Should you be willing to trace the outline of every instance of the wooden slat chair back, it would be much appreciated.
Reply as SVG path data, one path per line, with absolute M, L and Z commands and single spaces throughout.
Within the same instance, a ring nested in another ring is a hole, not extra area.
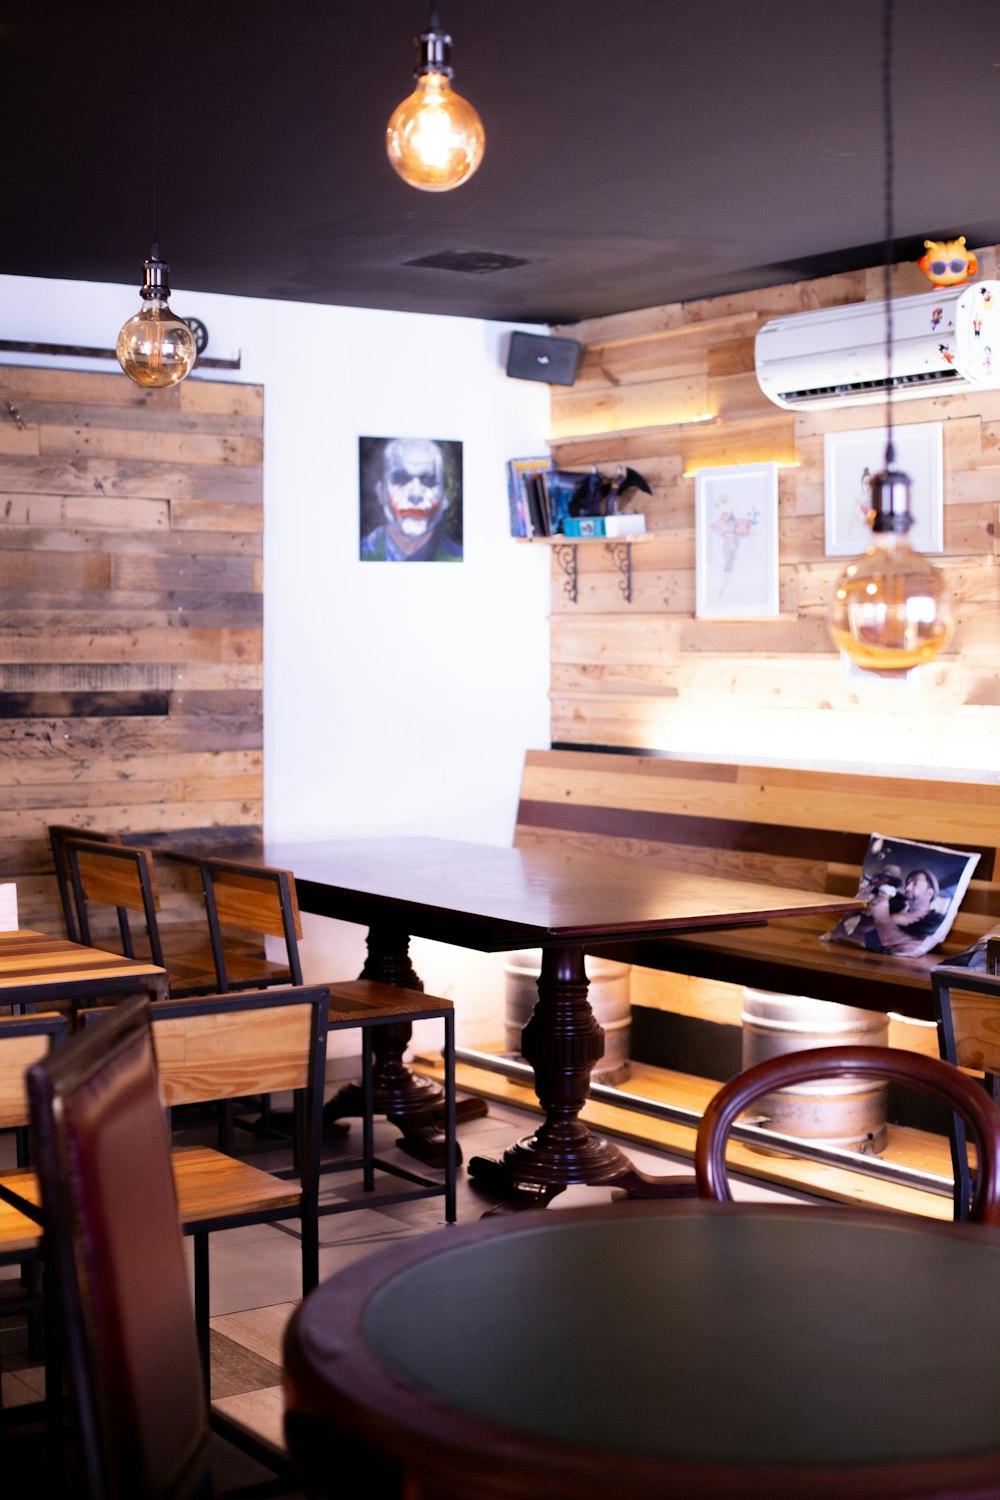
M 257 867 L 223 859 L 207 859 L 200 864 L 218 988 L 222 993 L 250 982 L 257 986 L 269 983 L 303 983 L 297 943 L 302 936 L 302 925 L 293 875 L 288 871 L 266 866 Z M 286 950 L 286 964 L 263 964 L 258 960 L 249 969 L 245 956 L 228 942 L 224 928 L 283 938 Z
M 172 1154 L 183 1231 L 194 1238 L 195 1308 L 200 1347 L 207 1380 L 209 1365 L 209 1235 L 216 1230 L 292 1218 L 301 1220 L 302 1293 L 306 1294 L 318 1281 L 318 1202 L 328 999 L 324 986 L 297 986 L 158 1002 L 150 1009 L 162 1099 L 166 1108 L 289 1089 L 294 1092 L 295 1167 L 283 1174 L 263 1171 L 228 1154 L 205 1147 L 177 1147 Z M 84 1011 L 84 1027 L 100 1030 L 114 1009 Z
M 363 1146 L 361 1156 L 327 1163 L 323 1171 L 345 1171 L 361 1166 L 366 1192 L 374 1192 L 376 1170 L 405 1180 L 411 1185 L 391 1195 L 379 1193 L 379 1205 L 431 1194 L 443 1194 L 447 1223 L 456 1218 L 457 1145 L 455 1136 L 454 1015 L 452 1002 L 411 989 L 363 980 L 327 983 L 329 1030 L 362 1029 Z M 374 1027 L 439 1018 L 444 1028 L 445 1120 L 445 1179 L 443 1185 L 377 1155 L 374 1144 L 371 1034 Z M 293 875 L 289 870 L 222 859 L 202 861 L 202 874 L 220 987 L 224 991 L 233 980 L 233 960 L 225 952 L 219 925 L 253 922 L 263 933 L 283 938 L 290 971 L 296 983 L 303 982 L 298 943 L 303 931 Z M 324 1205 L 323 1213 L 345 1211 L 364 1202 Z
M 940 965 L 931 974 L 940 1056 L 958 1067 L 983 1075 L 983 1084 L 994 1101 L 1000 1103 L 1000 975 L 970 971 L 965 967 Z M 969 1162 L 967 1135 L 964 1120 L 957 1113 L 953 1115 L 951 1144 L 955 1187 L 955 1217 L 968 1217 L 973 1177 Z
M 63 843 L 79 920 L 81 940 L 88 945 L 93 942 L 89 905 L 111 907 L 116 911 L 122 952 L 128 957 L 145 956 L 168 971 L 171 994 L 207 993 L 215 988 L 206 921 L 199 947 L 188 931 L 183 950 L 165 952 L 158 915 L 160 905 L 152 853 L 146 848 L 92 842 L 84 838 L 66 838 Z M 137 944 L 130 922 L 130 913 L 140 916 L 143 932 Z
M 57 887 L 67 938 L 75 943 L 80 941 L 80 926 L 65 845 L 67 839 L 86 840 L 99 843 L 121 843 L 118 834 L 82 829 L 65 825 L 49 824 L 47 829 L 49 838 Z
M 88 1495 L 94 1497 L 142 1496 L 147 1500 L 178 1500 L 208 1495 L 208 1418 L 168 1149 L 160 1106 L 147 1000 L 127 1000 L 113 1010 L 99 1031 L 79 1033 L 28 1073 L 33 1129 L 38 1145 L 39 1173 L 53 1279 Z
M 931 1095 L 960 1115 L 977 1148 L 976 1186 L 964 1212 L 956 1201 L 956 1217 L 968 1217 L 980 1223 L 1000 1224 L 1000 1109 L 981 1087 L 950 1062 L 897 1048 L 841 1046 L 803 1050 L 773 1057 L 738 1074 L 714 1095 L 703 1115 L 696 1140 L 695 1173 L 699 1196 L 720 1201 L 732 1200 L 725 1163 L 726 1144 L 733 1122 L 757 1099 L 776 1090 L 816 1081 L 860 1078 L 891 1081 Z

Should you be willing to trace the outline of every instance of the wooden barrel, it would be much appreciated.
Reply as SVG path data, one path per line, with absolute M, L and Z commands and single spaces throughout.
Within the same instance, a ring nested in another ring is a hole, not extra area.
M 888 1046 L 888 1017 L 879 1013 L 804 997 L 743 988 L 742 1057 L 744 1069 L 772 1057 L 793 1051 L 835 1045 Z M 763 1096 L 752 1105 L 754 1120 L 775 1130 L 874 1155 L 885 1149 L 887 1134 L 887 1085 L 848 1079 L 804 1083 Z
M 631 1013 L 629 989 L 631 965 L 588 955 L 585 962 L 589 983 L 588 1000 L 605 1037 L 605 1051 L 591 1073 L 594 1082 L 611 1085 L 626 1081 L 631 1073 L 629 1060 Z M 505 1049 L 514 1056 L 520 1057 L 521 1032 L 531 1016 L 538 998 L 537 983 L 541 968 L 541 949 L 529 949 L 510 953 L 505 964 Z

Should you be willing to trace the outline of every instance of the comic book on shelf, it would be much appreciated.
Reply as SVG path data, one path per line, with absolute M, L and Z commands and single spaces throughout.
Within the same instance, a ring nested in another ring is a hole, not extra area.
M 534 534 L 529 509 L 526 482 L 529 476 L 552 467 L 552 458 L 547 456 L 508 460 L 507 466 L 508 494 L 510 522 L 510 534 L 515 537 L 529 537 Z

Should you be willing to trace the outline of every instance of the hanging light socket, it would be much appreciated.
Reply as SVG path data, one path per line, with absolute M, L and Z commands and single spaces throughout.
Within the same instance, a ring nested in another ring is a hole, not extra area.
M 160 388 L 175 384 L 184 379 L 194 366 L 198 352 L 195 334 L 185 321 L 173 314 L 169 306 L 169 266 L 160 259 L 158 245 L 154 244 L 151 255 L 144 263 L 145 275 L 140 294 L 143 304 L 139 311 L 122 326 L 117 339 L 117 356 L 122 369 L 137 384 L 150 388 Z
M 394 168 L 410 185 L 425 191 L 446 191 L 461 185 L 475 172 L 483 156 L 486 135 L 476 109 L 452 89 L 451 36 L 439 26 L 436 12 L 432 10 L 428 29 L 417 38 L 416 89 L 395 110 L 388 123 L 386 137 L 387 154 Z

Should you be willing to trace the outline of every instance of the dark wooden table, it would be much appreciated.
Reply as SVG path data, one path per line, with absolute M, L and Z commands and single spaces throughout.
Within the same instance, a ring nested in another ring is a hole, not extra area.
M 644 939 L 679 930 L 760 923 L 771 917 L 855 909 L 860 903 L 774 886 L 648 868 L 637 862 L 420 838 L 390 838 L 305 844 L 265 843 L 264 861 L 293 871 L 303 910 L 368 926 L 368 957 L 360 977 L 422 988 L 409 956 L 410 937 L 418 936 L 491 953 L 540 946 L 542 955 L 538 1005 L 523 1034 L 522 1052 L 532 1065 L 545 1120 L 536 1132 L 510 1147 L 499 1161 L 473 1157 L 469 1170 L 496 1190 L 551 1195 L 571 1184 L 615 1184 L 643 1193 L 655 1191 L 618 1148 L 592 1132 L 577 1118 L 588 1094 L 591 1069 L 603 1053 L 603 1033 L 588 1004 L 584 952 L 596 939 Z M 411 1028 L 381 1028 L 374 1072 L 377 1108 L 400 1123 L 418 1156 L 429 1116 L 441 1093 L 435 1084 L 414 1077 L 401 1063 Z M 334 1104 L 333 1113 L 359 1113 L 359 1102 L 351 1093 Z
M 0 1004 L 39 1004 L 62 1000 L 71 1001 L 74 1016 L 80 1002 L 141 992 L 156 998 L 167 998 L 168 974 L 164 969 L 144 960 L 131 960 L 122 956 L 29 929 L 0 932 Z
M 286 1438 L 311 1494 L 338 1495 L 346 1454 L 368 1464 L 365 1494 L 419 1500 L 515 1496 L 522 1500 L 618 1500 L 622 1496 L 763 1500 L 1000 1494 L 1000 1234 L 977 1226 L 937 1225 L 903 1216 L 793 1206 L 633 1203 L 493 1219 L 429 1234 L 368 1257 L 335 1275 L 308 1296 L 285 1334 Z

